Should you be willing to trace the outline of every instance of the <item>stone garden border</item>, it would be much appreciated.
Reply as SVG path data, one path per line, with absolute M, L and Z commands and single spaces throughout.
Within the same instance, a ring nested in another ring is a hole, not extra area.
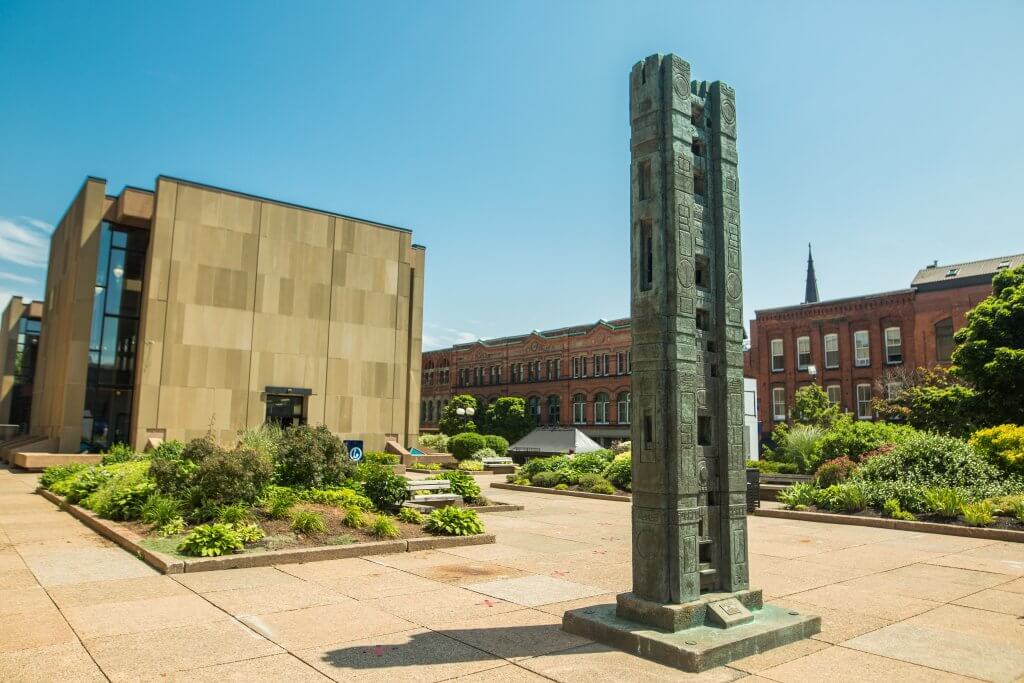
M 887 518 L 863 517 L 838 513 L 826 513 L 770 508 L 758 508 L 753 514 L 757 516 L 836 524 L 852 525 L 955 536 L 1024 543 L 1024 531 L 978 527 L 971 527 L 930 522 L 899 520 Z
M 101 518 L 89 510 L 67 502 L 40 486 L 35 492 L 70 514 L 92 530 L 121 547 L 164 574 L 174 574 L 240 568 L 258 567 L 348 558 L 495 543 L 495 534 L 484 534 L 473 536 L 432 536 L 365 543 L 341 546 L 323 546 L 269 551 L 249 554 L 237 554 L 208 558 L 182 559 L 148 549 L 141 545 L 142 537 L 122 525 Z
M 606 500 L 621 502 L 632 502 L 631 496 L 616 494 L 600 494 L 581 491 L 569 490 L 558 490 L 551 488 L 518 485 L 509 483 L 494 482 L 489 485 L 494 488 L 536 493 L 539 493 Z

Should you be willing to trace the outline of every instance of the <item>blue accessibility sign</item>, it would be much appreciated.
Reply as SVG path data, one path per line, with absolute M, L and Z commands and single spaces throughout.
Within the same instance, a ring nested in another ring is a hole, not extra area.
M 350 459 L 355 462 L 360 462 L 363 458 L 364 450 L 364 442 L 361 440 L 346 440 L 345 443 Z

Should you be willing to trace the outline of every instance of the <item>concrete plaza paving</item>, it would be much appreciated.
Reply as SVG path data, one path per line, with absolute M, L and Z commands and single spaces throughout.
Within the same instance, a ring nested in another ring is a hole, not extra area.
M 559 620 L 566 609 L 614 601 L 615 594 L 630 588 L 629 504 L 492 489 L 492 498 L 526 505 L 524 512 L 485 514 L 488 529 L 499 534 L 495 545 L 165 577 L 98 536 L 33 492 L 37 476 L 0 470 L 0 681 L 206 680 L 557 681 L 891 681 L 1020 680 L 1024 675 L 1024 547 L 1011 543 L 754 517 L 750 519 L 751 582 L 773 603 L 823 616 L 821 635 L 698 675 L 682 673 L 562 632 Z

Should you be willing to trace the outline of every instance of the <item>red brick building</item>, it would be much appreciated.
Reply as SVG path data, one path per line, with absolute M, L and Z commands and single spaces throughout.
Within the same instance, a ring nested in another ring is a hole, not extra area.
M 996 271 L 1024 264 L 1024 254 L 973 262 L 940 266 L 934 264 L 918 272 L 907 289 L 828 301 L 811 301 L 798 305 L 757 311 L 750 325 L 751 348 L 748 352 L 746 374 L 757 379 L 759 400 L 758 415 L 763 434 L 787 418 L 794 391 L 813 382 L 823 386 L 831 399 L 844 410 L 862 419 L 872 419 L 870 401 L 878 392 L 896 390 L 901 369 L 911 370 L 948 362 L 953 348 L 953 334 L 965 324 L 966 313 L 991 293 L 991 280 Z M 808 299 L 816 299 L 817 285 L 812 286 L 813 264 L 808 261 Z
M 519 396 L 526 400 L 528 410 L 539 425 L 576 425 L 590 437 L 605 445 L 614 440 L 630 439 L 630 368 L 631 346 L 630 320 L 626 318 L 527 334 L 457 345 L 451 348 L 424 352 L 422 359 L 421 424 L 425 432 L 435 431 L 444 406 L 455 394 L 472 394 L 483 407 L 501 396 Z

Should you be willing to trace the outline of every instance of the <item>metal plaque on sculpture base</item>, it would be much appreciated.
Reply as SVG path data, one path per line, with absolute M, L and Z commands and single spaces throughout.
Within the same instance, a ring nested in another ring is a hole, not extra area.
M 618 596 L 617 604 L 566 611 L 563 629 L 686 670 L 699 671 L 819 633 L 821 619 L 762 604 L 761 592 L 748 585 L 745 457 L 743 447 L 743 324 L 735 92 L 724 83 L 691 81 L 689 64 L 674 55 L 654 55 L 635 65 L 630 74 L 631 161 L 632 439 L 633 476 L 632 533 L 633 591 Z

